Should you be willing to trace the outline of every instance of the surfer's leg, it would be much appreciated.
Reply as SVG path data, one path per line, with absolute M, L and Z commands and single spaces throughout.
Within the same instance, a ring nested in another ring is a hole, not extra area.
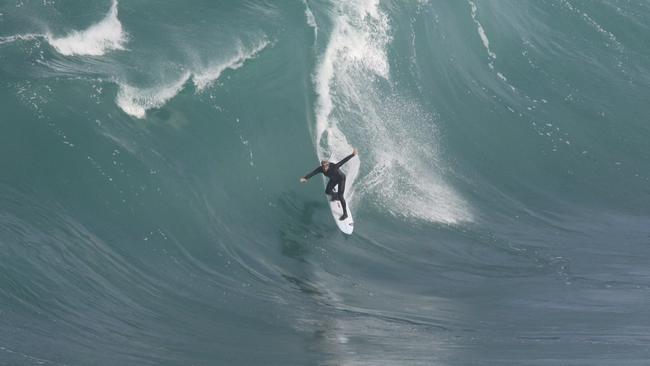
M 347 217 L 347 205 L 344 197 L 345 189 L 345 185 L 346 181 L 344 177 L 338 184 L 338 198 L 341 204 L 341 206 L 343 210 L 343 214 L 340 218 L 340 220 L 345 220 Z
M 330 196 L 332 201 L 336 199 L 336 194 L 333 193 L 333 189 L 336 185 L 336 182 L 331 179 L 330 179 L 326 185 L 325 194 Z

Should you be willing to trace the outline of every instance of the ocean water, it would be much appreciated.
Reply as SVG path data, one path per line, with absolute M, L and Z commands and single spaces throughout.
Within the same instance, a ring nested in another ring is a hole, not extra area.
M 0 11 L 0 365 L 648 365 L 650 357 L 650 5 L 647 0 L 421 0 L 165 1 L 139 0 L 1 0 Z M 343 236 L 332 222 L 319 177 L 302 186 L 297 180 L 324 158 L 341 159 L 356 146 L 361 154 L 346 165 L 348 198 L 356 221 L 353 236 Z

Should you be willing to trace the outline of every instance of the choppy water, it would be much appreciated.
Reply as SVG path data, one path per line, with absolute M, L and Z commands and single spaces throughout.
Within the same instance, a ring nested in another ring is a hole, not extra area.
M 646 1 L 516 0 L 380 1 L 376 0 L 230 1 L 3 0 L 0 11 L 0 365 L 646 365 L 650 356 L 650 3 Z M 335 229 L 318 178 L 303 186 L 297 180 L 324 157 L 341 158 L 355 146 L 361 154 L 347 165 L 349 200 L 356 219 L 355 235 L 347 238 Z

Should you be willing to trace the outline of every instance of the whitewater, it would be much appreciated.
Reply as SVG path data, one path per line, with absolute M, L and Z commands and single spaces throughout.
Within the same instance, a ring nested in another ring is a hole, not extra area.
M 0 2 L 0 172 L 0 365 L 645 365 L 650 355 L 650 274 L 648 270 L 650 227 L 650 129 L 646 121 L 650 110 L 650 6 L 644 2 L 567 0 L 547 1 L 448 1 L 330 0 L 213 2 L 201 0 L 155 2 L 150 0 L 26 1 Z M 360 154 L 346 164 L 346 195 L 356 222 L 353 236 L 342 235 L 332 221 L 320 178 L 301 185 L 298 180 L 324 159 L 340 160 L 355 148 Z

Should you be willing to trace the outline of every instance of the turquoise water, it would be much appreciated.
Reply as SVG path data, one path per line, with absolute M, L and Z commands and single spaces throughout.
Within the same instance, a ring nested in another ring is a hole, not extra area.
M 6 0 L 0 3 L 0 256 L 0 365 L 645 365 L 650 357 L 650 211 L 650 3 L 644 1 L 516 0 L 392 1 L 208 1 Z M 345 236 L 335 229 L 318 177 L 303 186 L 297 181 L 323 158 L 342 159 L 355 146 L 361 154 L 347 164 L 347 195 L 356 221 L 354 236 Z

